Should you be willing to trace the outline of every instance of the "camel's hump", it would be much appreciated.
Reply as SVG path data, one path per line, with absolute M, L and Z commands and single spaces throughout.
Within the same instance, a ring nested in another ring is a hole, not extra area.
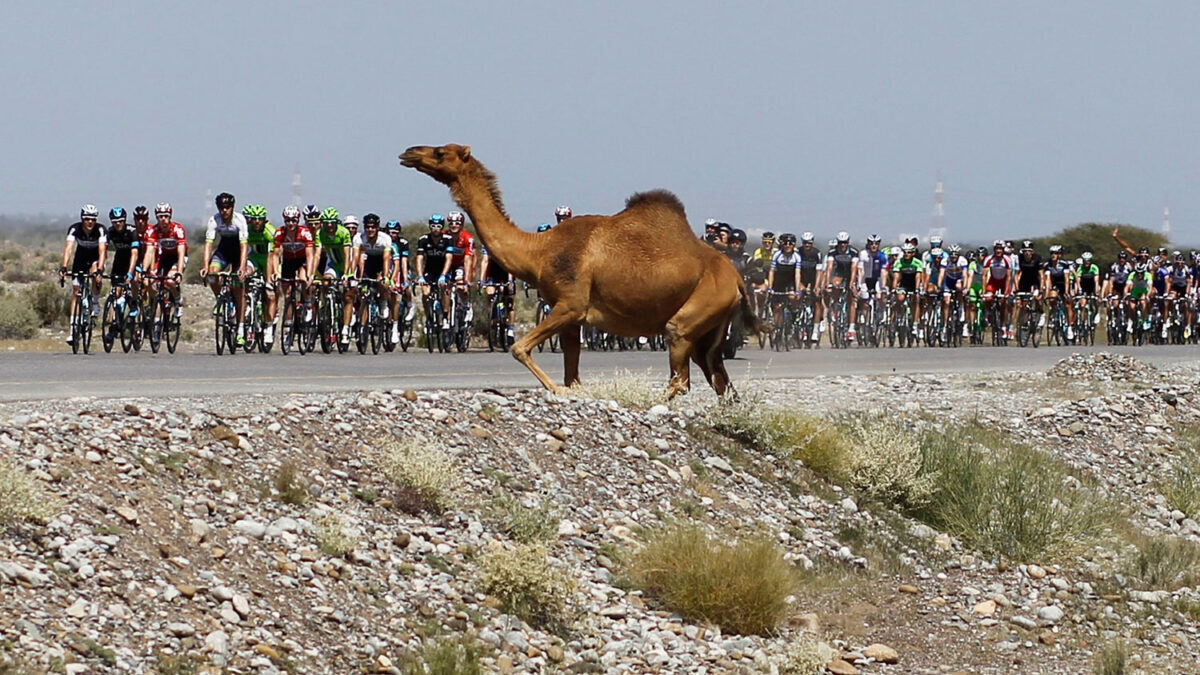
M 684 206 L 678 197 L 671 192 L 663 189 L 650 190 L 652 191 L 635 193 L 626 200 L 626 210 L 640 207 L 655 206 L 665 207 L 675 211 L 686 220 L 686 214 Z

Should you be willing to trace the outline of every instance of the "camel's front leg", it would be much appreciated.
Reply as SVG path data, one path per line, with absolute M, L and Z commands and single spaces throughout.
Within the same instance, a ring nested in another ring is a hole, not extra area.
M 553 333 L 563 331 L 566 326 L 578 324 L 582 317 L 576 312 L 568 309 L 561 302 L 554 307 L 549 315 L 515 343 L 512 348 L 512 356 L 530 370 L 546 389 L 559 394 L 565 393 L 564 388 L 555 385 L 547 375 L 531 358 L 531 351 L 548 338 Z M 578 375 L 578 353 L 579 349 L 578 336 L 576 334 L 575 349 L 575 374 L 576 380 Z M 564 358 L 569 353 L 568 340 L 563 335 Z
M 560 331 L 560 343 L 563 349 L 564 369 L 564 386 L 569 387 L 580 383 L 579 372 L 579 362 L 581 347 L 581 337 L 580 333 L 581 327 L 577 324 L 572 324 Z
M 668 400 L 680 394 L 687 392 L 690 386 L 690 369 L 688 361 L 693 349 L 693 342 L 689 339 L 677 334 L 673 334 L 669 329 L 668 338 L 669 361 L 672 377 L 668 386 L 667 396 Z

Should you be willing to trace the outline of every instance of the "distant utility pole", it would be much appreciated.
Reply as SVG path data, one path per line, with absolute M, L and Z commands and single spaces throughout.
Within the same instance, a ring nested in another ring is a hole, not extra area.
M 204 203 L 200 213 L 200 223 L 201 225 L 205 224 L 209 213 L 215 208 L 213 191 L 210 187 L 206 192 Z
M 302 203 L 302 180 L 299 166 L 297 164 L 292 183 L 293 193 L 291 202 L 293 206 L 300 207 Z
M 943 197 L 944 195 L 943 182 L 940 171 L 935 186 L 934 198 L 935 196 L 935 201 L 931 225 L 928 235 L 929 238 L 936 236 L 944 237 L 946 232 L 945 217 Z
M 1169 207 L 1164 207 L 1162 230 L 1163 235 L 1169 242 L 1170 238 L 1170 214 Z

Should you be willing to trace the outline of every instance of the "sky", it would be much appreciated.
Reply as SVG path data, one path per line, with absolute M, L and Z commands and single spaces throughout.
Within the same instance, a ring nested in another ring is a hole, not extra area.
M 233 192 L 240 203 L 265 203 L 274 217 L 291 198 L 293 173 L 301 170 L 303 202 L 407 221 L 454 209 L 446 188 L 398 163 L 397 154 L 410 145 L 460 142 L 497 174 L 511 218 L 527 230 L 552 219 L 555 206 L 569 203 L 576 213 L 616 213 L 632 192 L 661 187 L 678 193 L 696 230 L 710 216 L 751 231 L 869 234 L 925 233 L 932 224 L 935 181 L 943 177 L 947 237 L 965 241 L 1048 233 L 1082 222 L 1127 222 L 1159 230 L 1165 205 L 1170 207 L 1173 240 L 1200 243 L 1199 87 L 1191 72 L 1200 60 L 1200 3 L 1001 2 L 522 2 L 67 2 L 44 0 L 6 8 L 6 37 L 0 44 L 0 82 L 10 94 L 0 114 L 0 213 L 72 215 L 87 201 L 107 207 L 171 201 L 181 222 L 207 215 L 206 190 Z

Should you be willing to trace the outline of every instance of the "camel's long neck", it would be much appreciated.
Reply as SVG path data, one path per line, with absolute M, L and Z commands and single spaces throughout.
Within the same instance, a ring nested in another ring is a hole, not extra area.
M 490 256 L 518 278 L 536 284 L 540 266 L 538 252 L 541 242 L 536 235 L 521 230 L 509 220 L 495 191 L 493 182 L 482 176 L 467 175 L 450 185 L 452 196 L 457 204 L 469 215 Z

